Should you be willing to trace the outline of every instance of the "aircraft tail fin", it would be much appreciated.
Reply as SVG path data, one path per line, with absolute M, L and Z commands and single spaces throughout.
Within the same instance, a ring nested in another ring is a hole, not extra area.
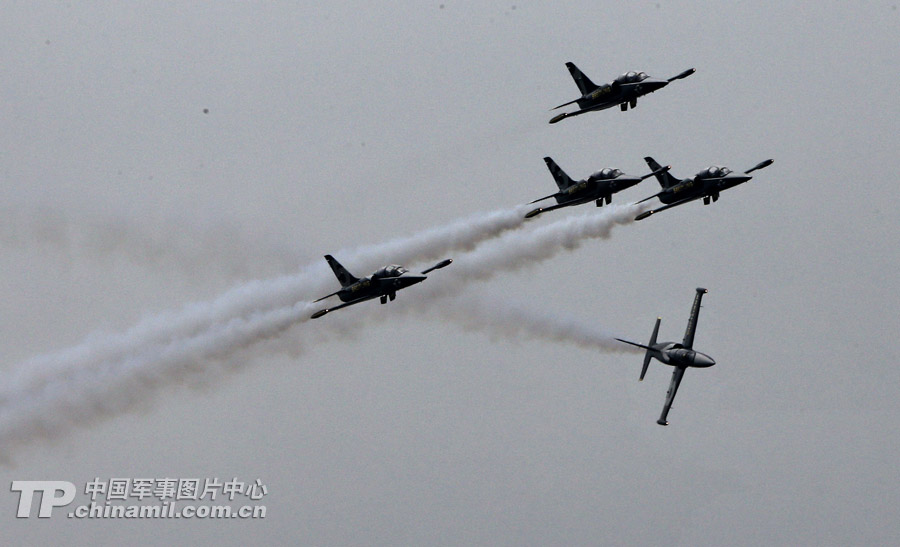
M 641 372 L 640 377 L 641 382 L 644 378 L 646 373 L 652 356 L 651 349 L 654 344 L 656 344 L 657 340 L 658 333 L 661 321 L 661 318 L 658 317 L 650 340 L 648 344 L 648 348 L 645 354 Z
M 679 180 L 669 173 L 668 169 L 664 168 L 651 157 L 648 156 L 644 158 L 651 170 L 654 174 L 663 190 L 667 189 L 679 183 Z
M 544 160 L 556 183 L 560 191 L 564 191 L 575 183 L 550 157 L 545 157 Z
M 592 92 L 599 87 L 595 84 L 586 76 L 571 62 L 567 62 L 566 65 L 580 92 L 584 95 L 586 95 Z
M 359 280 L 348 271 L 336 260 L 330 255 L 325 255 L 325 258 L 342 287 L 347 287 Z

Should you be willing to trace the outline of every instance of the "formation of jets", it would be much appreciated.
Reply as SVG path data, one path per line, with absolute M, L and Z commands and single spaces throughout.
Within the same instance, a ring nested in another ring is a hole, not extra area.
M 641 220 L 659 212 L 700 199 L 707 205 L 718 200 L 721 192 L 751 180 L 750 174 L 771 165 L 774 160 L 768 159 L 741 173 L 732 172 L 729 168 L 713 165 L 688 178 L 678 179 L 670 173 L 671 166 L 662 166 L 649 156 L 644 158 L 651 172 L 641 176 L 633 176 L 611 167 L 604 168 L 583 179 L 576 181 L 570 177 L 548 156 L 544 160 L 558 188 L 557 192 L 535 200 L 531 204 L 552 199 L 557 203 L 528 211 L 524 218 L 533 218 L 547 211 L 593 202 L 599 207 L 611 203 L 613 194 L 634 186 L 648 178 L 655 177 L 661 186 L 660 191 L 637 203 L 657 198 L 663 205 L 640 213 L 634 220 Z M 626 72 L 609 83 L 596 85 L 572 63 L 566 65 L 582 96 L 550 110 L 577 104 L 578 110 L 558 114 L 548 122 L 554 124 L 566 118 L 619 106 L 623 112 L 636 107 L 638 98 L 661 89 L 673 81 L 686 78 L 695 72 L 693 67 L 665 80 L 653 78 L 644 72 Z M 337 295 L 342 304 L 316 311 L 311 317 L 315 319 L 339 309 L 377 298 L 384 304 L 395 299 L 397 291 L 422 282 L 430 272 L 450 265 L 453 260 L 448 258 L 422 271 L 419 275 L 409 274 L 409 270 L 399 265 L 384 266 L 370 275 L 362 278 L 355 277 L 330 255 L 324 256 L 341 286 L 339 290 L 315 301 L 315 303 Z M 698 287 L 683 342 L 656 342 L 661 320 L 657 319 L 650 341 L 645 345 L 617 338 L 620 342 L 642 348 L 646 351 L 639 380 L 644 380 L 651 358 L 675 368 L 662 412 L 657 424 L 668 425 L 667 417 L 686 368 L 705 368 L 715 365 L 713 358 L 692 348 L 702 297 L 708 290 Z

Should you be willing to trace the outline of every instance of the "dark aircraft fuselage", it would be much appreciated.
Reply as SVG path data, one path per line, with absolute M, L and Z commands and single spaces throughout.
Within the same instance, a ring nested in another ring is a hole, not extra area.
M 555 109 L 577 103 L 579 109 L 573 112 L 561 113 L 550 120 L 551 124 L 556 123 L 565 118 L 582 114 L 588 112 L 607 109 L 619 105 L 622 111 L 636 107 L 638 98 L 661 89 L 673 81 L 684 78 L 694 73 L 694 69 L 689 69 L 668 80 L 653 78 L 644 72 L 630 71 L 621 75 L 611 82 L 600 85 L 595 84 L 572 63 L 565 63 L 582 95 L 580 98 L 558 106 Z
M 636 185 L 645 179 L 654 175 L 657 171 L 640 177 L 628 175 L 616 168 L 605 168 L 594 173 L 585 179 L 574 181 L 548 156 L 544 160 L 559 189 L 556 193 L 540 198 L 530 203 L 535 203 L 552 198 L 556 200 L 556 205 L 534 209 L 525 215 L 525 218 L 531 218 L 547 211 L 586 203 L 594 201 L 598 207 L 611 202 L 613 194 Z M 668 167 L 658 169 L 660 173 L 667 171 Z
M 426 280 L 426 275 L 404 275 L 408 270 L 400 266 L 392 265 L 380 269 L 371 275 L 362 278 L 350 285 L 341 289 L 337 294 L 342 303 L 361 299 L 395 294 L 399 290 Z
M 556 197 L 557 204 L 573 205 L 595 201 L 599 199 L 610 199 L 613 193 L 632 187 L 642 181 L 640 177 L 626 175 L 617 169 L 607 168 L 593 174 L 586 179 L 581 180 L 570 187 L 558 193 Z
M 640 97 L 651 93 L 668 85 L 668 81 L 649 77 L 645 72 L 629 72 L 618 77 L 612 82 L 601 85 L 595 90 L 579 99 L 577 103 L 580 108 L 586 110 L 601 110 L 634 102 Z M 629 86 L 623 84 L 634 84 Z
M 397 291 L 424 281 L 429 272 L 446 267 L 452 263 L 452 259 L 446 259 L 422 271 L 420 275 L 405 275 L 409 270 L 401 266 L 392 264 L 379 269 L 372 274 L 362 278 L 355 277 L 330 255 L 324 256 L 341 286 L 340 290 L 315 300 L 315 303 L 336 295 L 343 303 L 333 307 L 320 310 L 314 313 L 310 318 L 315 319 L 333 311 L 352 305 L 372 299 L 379 298 L 382 305 L 395 299 Z
M 667 172 L 658 174 L 657 178 L 662 188 L 660 192 L 641 201 L 646 201 L 656 197 L 662 202 L 664 206 L 638 214 L 635 220 L 641 220 L 661 211 L 702 198 L 704 205 L 717 201 L 721 192 L 746 182 L 752 179 L 750 173 L 768 166 L 772 164 L 774 160 L 768 159 L 741 173 L 732 172 L 728 167 L 711 166 L 692 177 L 680 180 L 676 178 Z M 652 158 L 648 156 L 645 160 L 652 170 L 659 169 L 659 164 Z
M 709 355 L 686 348 L 682 344 L 675 342 L 664 342 L 655 344 L 651 348 L 651 356 L 664 364 L 675 367 L 683 367 L 706 368 L 715 365 L 715 361 Z
M 720 192 L 749 181 L 752 177 L 742 173 L 735 173 L 726 167 L 711 166 L 693 177 L 684 179 L 678 183 L 659 194 L 658 198 L 662 203 L 667 204 L 697 196 L 713 196 L 717 198 Z

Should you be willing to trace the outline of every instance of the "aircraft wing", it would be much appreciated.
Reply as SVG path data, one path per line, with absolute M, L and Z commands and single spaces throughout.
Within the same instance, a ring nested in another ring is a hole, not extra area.
M 551 206 L 545 207 L 541 207 L 533 210 L 527 213 L 524 218 L 528 219 L 536 216 L 545 212 L 546 212 L 575 204 L 567 203 L 557 204 Z
M 698 317 L 701 306 L 702 297 L 708 290 L 704 288 L 697 288 L 695 297 L 690 316 L 683 341 L 683 345 L 685 348 L 692 349 L 697 322 Z
M 359 303 L 370 300 L 381 296 L 376 294 L 371 296 L 363 297 L 358 299 L 343 303 L 334 307 L 321 310 L 314 313 L 311 317 L 313 319 L 321 317 L 328 313 Z
M 671 407 L 684 373 L 686 369 L 683 367 L 676 367 L 673 374 L 666 398 L 665 404 L 660 417 L 657 422 L 660 425 L 668 425 L 667 419 L 667 415 Z
M 644 212 L 637 216 L 635 220 L 640 220 L 648 217 L 652 215 L 670 208 L 678 206 L 701 198 L 706 197 L 707 194 L 701 194 L 687 198 L 665 205 L 662 207 L 649 211 Z M 657 196 L 655 195 L 647 199 Z
M 581 198 L 569 201 L 535 209 L 526 214 L 524 218 L 531 218 L 543 213 L 561 208 L 572 206 L 579 205 L 593 201 L 598 198 L 592 197 L 586 198 Z
M 605 109 L 610 108 L 617 105 L 619 103 L 601 103 L 601 104 L 571 112 L 565 112 L 558 115 L 551 119 L 549 123 L 555 123 L 565 118 L 574 116 L 593 111 L 601 110 Z

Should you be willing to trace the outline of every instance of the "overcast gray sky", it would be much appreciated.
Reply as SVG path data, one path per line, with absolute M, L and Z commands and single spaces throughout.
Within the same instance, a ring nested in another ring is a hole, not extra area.
M 694 345 L 717 359 L 717 367 L 686 373 L 666 429 L 656 425 L 671 371 L 654 361 L 645 382 L 637 383 L 641 357 L 467 326 L 450 316 L 370 303 L 282 331 L 273 339 L 226 356 L 229 366 L 198 362 L 207 373 L 167 382 L 125 411 L 14 450 L 0 480 L 66 480 L 81 486 L 96 477 L 259 478 L 268 486 L 264 521 L 131 521 L 15 518 L 17 493 L 0 495 L 0 536 L 8 543 L 112 543 L 113 538 L 140 537 L 151 543 L 432 544 L 887 544 L 900 542 L 898 478 L 900 357 L 896 348 L 898 276 L 900 18 L 895 1 L 846 3 L 599 2 L 477 4 L 450 2 L 339 3 L 295 4 L 6 2 L 0 22 L 0 185 L 2 189 L 0 335 L 3 371 L 10 375 L 26 362 L 195 302 L 208 302 L 243 282 L 286 275 L 341 249 L 378 243 L 547 195 L 555 188 L 541 158 L 549 154 L 574 178 L 608 166 L 643 175 L 649 154 L 684 178 L 714 163 L 742 171 L 771 156 L 776 162 L 708 208 L 694 203 L 628 226 L 543 262 L 472 284 L 459 297 L 547 311 L 559 320 L 644 341 L 661 315 L 661 339 L 681 339 L 695 286 L 709 288 Z M 597 83 L 634 69 L 667 78 L 694 66 L 696 74 L 640 101 L 635 111 L 607 110 L 548 125 L 549 108 L 577 96 L 564 62 L 573 61 Z M 624 204 L 658 191 L 649 180 L 613 198 Z M 386 256 L 344 265 L 359 276 L 396 259 Z M 519 232 L 596 210 L 550 212 Z M 410 302 L 459 263 L 398 296 Z M 322 268 L 315 289 L 335 290 L 336 282 Z

